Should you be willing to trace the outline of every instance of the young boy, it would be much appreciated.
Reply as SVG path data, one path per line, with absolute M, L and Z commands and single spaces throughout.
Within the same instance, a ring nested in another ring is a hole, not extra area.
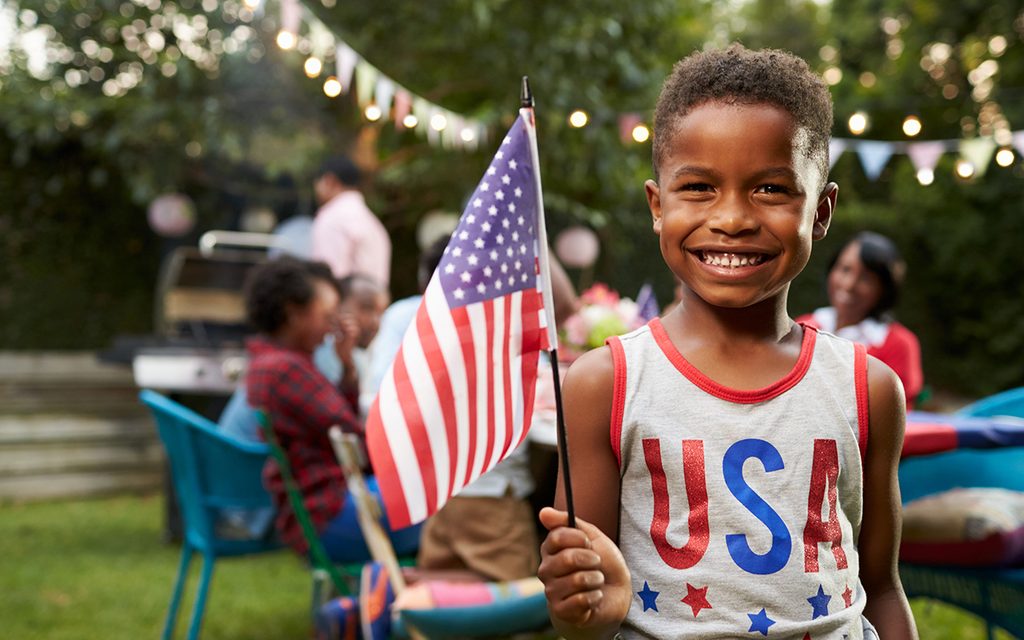
M 568 528 L 566 513 L 546 508 L 540 518 L 550 532 L 542 546 L 541 576 L 555 627 L 567 638 L 634 637 L 852 639 L 880 636 L 886 640 L 917 637 L 897 572 L 900 503 L 896 472 L 905 419 L 901 384 L 892 372 L 849 342 L 794 323 L 787 313 L 788 286 L 808 262 L 812 241 L 824 237 L 836 202 L 837 186 L 826 181 L 832 116 L 829 92 L 802 60 L 782 51 L 750 51 L 735 45 L 726 50 L 696 53 L 678 63 L 664 85 L 656 110 L 653 155 L 656 180 L 644 185 L 663 258 L 683 287 L 682 301 L 668 315 L 576 360 L 564 384 L 564 400 L 578 529 Z

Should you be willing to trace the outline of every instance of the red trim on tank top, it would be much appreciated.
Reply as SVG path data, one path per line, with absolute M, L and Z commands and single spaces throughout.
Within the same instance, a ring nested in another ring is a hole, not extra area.
M 855 342 L 854 347 L 854 364 L 855 386 L 860 450 L 862 461 L 866 455 L 869 433 L 869 415 L 868 392 L 867 359 L 866 346 Z
M 621 438 L 626 396 L 626 363 L 624 351 L 621 341 L 618 337 L 612 336 L 605 341 L 610 348 L 612 357 L 614 374 L 612 404 L 610 420 L 610 437 L 612 449 L 619 466 L 621 469 Z
M 696 386 L 711 395 L 727 401 L 743 404 L 754 404 L 775 398 L 792 388 L 803 378 L 810 366 L 816 341 L 817 330 L 803 324 L 803 336 L 800 353 L 796 363 L 790 372 L 774 383 L 761 389 L 749 390 L 734 389 L 720 384 L 709 378 L 690 363 L 685 358 L 675 347 L 659 319 L 655 317 L 649 324 L 652 334 L 661 350 L 677 369 Z

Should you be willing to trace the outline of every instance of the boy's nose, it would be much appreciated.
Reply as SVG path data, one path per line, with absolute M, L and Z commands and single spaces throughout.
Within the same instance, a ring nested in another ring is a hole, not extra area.
M 754 232 L 759 228 L 759 222 L 756 216 L 748 208 L 737 202 L 722 203 L 722 206 L 716 208 L 709 219 L 709 225 L 713 230 L 730 235 L 742 235 Z

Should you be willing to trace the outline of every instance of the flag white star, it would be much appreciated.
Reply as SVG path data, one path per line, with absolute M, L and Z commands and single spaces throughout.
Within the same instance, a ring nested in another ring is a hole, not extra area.
M 501 178 L 502 183 L 507 185 L 510 184 L 511 180 L 510 176 L 506 174 L 504 174 Z
M 503 140 L 503 145 L 509 144 L 511 141 L 510 135 L 509 137 L 507 134 Z M 498 153 L 502 153 L 500 150 Z
M 505 239 L 503 235 L 499 233 L 495 238 L 495 239 L 498 244 L 504 244 Z
M 502 224 L 503 228 L 507 229 L 510 228 L 510 222 L 507 218 L 503 218 L 502 220 Z
M 516 260 L 514 264 L 514 266 L 516 270 L 520 270 L 522 267 L 522 263 L 520 260 Z
M 477 285 L 477 291 L 481 294 L 483 294 L 486 290 L 486 285 L 482 282 Z
M 515 282 L 515 280 L 514 276 L 509 276 L 508 280 L 508 284 L 509 286 L 513 286 Z
M 502 289 L 503 285 L 501 281 L 502 280 L 496 280 L 494 284 L 495 288 L 500 291 Z
M 499 190 L 495 193 L 495 197 L 498 201 L 504 200 L 505 195 L 503 191 Z
M 455 247 L 452 251 L 452 255 L 455 257 L 460 257 L 462 253 L 462 251 L 461 247 Z
M 496 206 L 493 205 L 489 207 L 488 211 L 489 215 L 494 216 L 496 215 L 498 211 Z
M 520 247 L 520 253 L 522 254 L 526 254 L 527 250 L 526 246 L 525 244 L 521 244 Z
M 481 238 L 476 238 L 474 241 L 474 246 L 479 249 L 480 249 L 484 248 L 485 244 L 484 240 Z
M 512 247 L 511 246 L 506 249 L 506 254 L 508 257 L 512 257 L 514 255 L 514 251 Z
M 498 253 L 497 251 L 492 249 L 489 255 L 492 261 L 496 261 L 498 257 Z
M 476 217 L 475 219 L 475 215 L 471 214 L 468 214 L 466 218 L 466 223 L 471 224 L 475 223 Z
M 487 175 L 494 175 L 496 174 L 496 170 L 495 167 L 492 166 L 487 169 Z
M 453 263 L 448 263 L 445 267 L 445 272 L 446 274 L 450 274 L 454 273 L 455 269 L 455 267 Z
M 460 232 L 459 237 L 460 240 L 464 240 L 468 239 L 469 236 L 468 231 L 464 230 Z
M 514 190 L 514 194 L 517 198 L 521 197 L 522 193 L 522 189 L 520 187 L 516 187 Z
M 465 292 L 460 288 L 456 288 L 453 293 L 455 298 L 460 300 L 464 298 Z
M 528 277 L 529 276 L 525 273 L 523 273 L 521 277 L 521 281 L 525 283 L 527 281 Z
M 489 184 L 486 182 L 482 182 L 479 187 L 481 191 L 489 191 Z
M 513 214 L 516 210 L 516 205 L 513 203 L 509 203 L 508 206 L 508 211 Z M 520 216 L 520 220 L 522 219 Z
M 491 229 L 491 225 L 490 223 L 485 221 L 481 225 L 481 230 L 485 233 L 489 232 Z
M 479 198 L 474 199 L 473 203 L 474 207 L 478 208 L 481 207 L 483 202 L 481 198 L 477 197 Z
M 523 225 L 525 220 L 523 216 L 519 216 L 517 220 L 517 223 L 521 226 Z M 515 205 L 511 205 L 509 206 L 513 206 Z
M 502 273 L 504 274 L 508 272 L 508 267 L 507 263 L 502 263 L 500 267 Z
M 471 281 L 471 274 L 467 271 L 465 271 L 460 274 L 460 278 L 463 282 L 467 282 L 467 283 Z
M 493 271 L 490 266 L 486 266 L 483 271 L 485 277 L 491 277 L 493 273 Z
M 478 264 L 478 259 L 476 255 L 474 254 L 470 254 L 467 259 L 467 261 L 470 266 L 474 266 Z
M 514 241 L 518 241 L 519 239 L 519 233 L 516 231 L 515 230 L 512 234 L 512 240 Z
M 508 164 L 509 168 L 510 168 L 514 170 L 517 168 L 517 162 L 513 159 L 511 160 L 510 160 Z

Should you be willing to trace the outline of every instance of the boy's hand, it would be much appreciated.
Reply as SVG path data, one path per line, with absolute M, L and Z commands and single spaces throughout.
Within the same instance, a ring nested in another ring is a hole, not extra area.
M 334 323 L 332 332 L 334 336 L 334 350 L 340 361 L 347 369 L 353 366 L 353 359 L 352 355 L 359 333 L 359 327 L 355 317 L 349 314 L 339 314 Z
M 546 507 L 540 513 L 540 521 L 550 531 L 541 547 L 541 561 L 538 576 L 544 584 L 550 615 L 558 630 L 569 638 L 581 635 L 572 633 L 572 629 L 591 632 L 583 635 L 613 636 L 628 612 L 632 598 L 629 570 L 617 546 L 595 526 L 577 518 L 578 529 L 569 528 L 567 513 Z

